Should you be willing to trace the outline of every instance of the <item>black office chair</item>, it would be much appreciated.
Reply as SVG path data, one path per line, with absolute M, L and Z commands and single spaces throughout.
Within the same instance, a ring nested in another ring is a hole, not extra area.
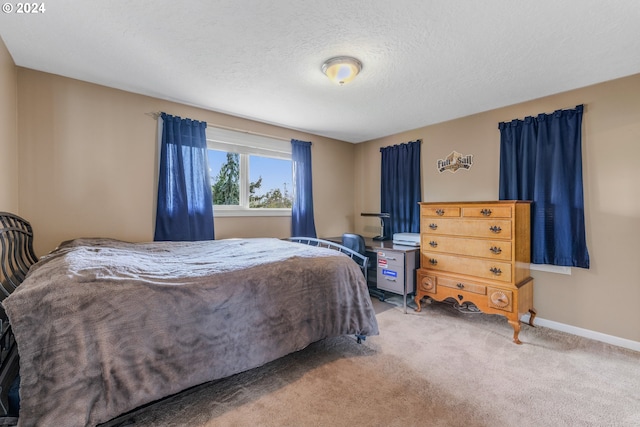
M 361 255 L 366 256 L 366 249 L 365 240 L 363 236 L 356 234 L 348 233 L 342 234 L 342 245 L 361 254 Z
M 367 257 L 365 240 L 363 236 L 356 234 L 348 233 L 342 234 L 342 245 L 356 252 L 365 257 Z M 368 267 L 363 269 L 365 279 L 368 284 Z M 370 264 L 367 262 L 367 266 Z
M 368 258 L 365 241 L 364 237 L 360 235 L 351 233 L 344 233 L 342 236 L 342 245 Z M 376 286 L 369 283 L 368 276 L 368 268 L 365 268 L 363 271 L 368 287 L 370 295 L 377 297 L 380 301 L 384 301 L 386 297 L 383 291 L 379 290 Z M 368 264 L 371 265 L 371 261 L 370 258 Z M 378 262 L 374 258 L 373 263 Z

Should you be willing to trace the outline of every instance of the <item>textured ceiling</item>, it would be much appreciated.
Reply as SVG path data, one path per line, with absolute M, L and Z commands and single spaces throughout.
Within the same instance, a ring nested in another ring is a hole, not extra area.
M 210 1 L 140 0 L 58 0 L 45 2 L 46 12 L 37 14 L 0 13 L 0 34 L 17 65 L 21 66 L 351 142 L 360 142 L 640 72 L 640 0 L 544 0 L 526 1 L 500 0 L 313 0 L 214 0 Z M 344 86 L 333 85 L 320 71 L 324 60 L 339 55 L 355 56 L 365 64 L 362 72 L 354 82 Z

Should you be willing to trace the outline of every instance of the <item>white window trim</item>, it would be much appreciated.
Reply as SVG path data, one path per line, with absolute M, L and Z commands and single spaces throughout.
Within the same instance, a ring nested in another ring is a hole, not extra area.
M 545 264 L 534 264 L 530 263 L 530 270 L 548 272 L 560 274 L 571 275 L 572 271 L 571 267 L 565 266 L 561 266 Z
M 291 208 L 249 208 L 247 186 L 249 181 L 248 174 L 248 156 L 242 155 L 256 155 L 291 160 L 291 144 L 289 140 L 278 139 L 262 135 L 208 126 L 206 130 L 207 148 L 240 154 L 240 206 L 214 206 L 214 217 L 280 217 L 291 216 Z
M 273 208 L 269 209 L 259 208 L 248 208 L 228 207 L 214 206 L 214 216 L 217 217 L 291 217 L 291 209 L 283 208 Z

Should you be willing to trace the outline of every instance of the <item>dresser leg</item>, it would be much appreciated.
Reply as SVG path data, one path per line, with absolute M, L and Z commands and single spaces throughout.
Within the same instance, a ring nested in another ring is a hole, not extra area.
M 519 320 L 508 320 L 509 324 L 513 327 L 514 331 L 513 339 L 514 343 L 518 344 L 522 344 L 518 337 L 521 328 Z
M 417 307 L 414 310 L 414 311 L 419 312 L 421 311 L 421 296 L 417 294 L 416 295 L 414 299 L 415 302 Z
M 528 322 L 530 326 L 534 326 L 533 323 L 535 318 L 537 314 L 536 310 L 532 308 L 532 309 L 529 310 L 530 315 L 529 322 Z

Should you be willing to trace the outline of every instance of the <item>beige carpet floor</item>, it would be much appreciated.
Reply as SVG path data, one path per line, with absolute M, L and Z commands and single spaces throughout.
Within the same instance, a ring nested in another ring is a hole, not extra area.
M 194 388 L 108 423 L 109 426 L 191 426 L 555 426 L 640 426 L 640 353 L 541 327 L 532 328 L 524 323 L 520 335 L 523 345 L 512 343 L 512 329 L 503 317 L 481 314 L 461 313 L 447 304 L 427 303 L 421 312 L 404 314 L 400 306 L 374 300 L 381 333 L 359 345 L 353 337 L 339 337 L 316 343 L 301 351 L 256 369 Z

